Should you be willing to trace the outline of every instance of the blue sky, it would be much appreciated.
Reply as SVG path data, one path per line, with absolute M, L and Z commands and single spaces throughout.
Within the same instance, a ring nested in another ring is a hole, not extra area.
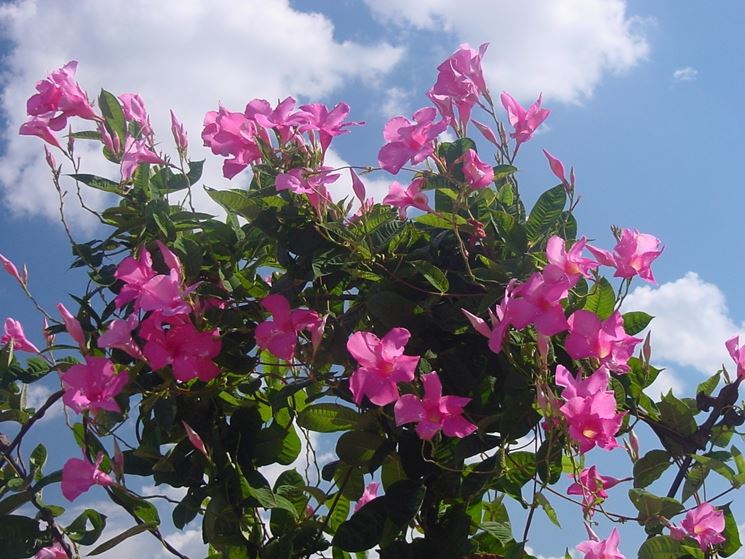
M 627 307 L 646 310 L 657 317 L 652 325 L 655 361 L 669 368 L 660 387 L 690 390 L 727 360 L 723 340 L 745 330 L 743 235 L 740 226 L 744 200 L 742 163 L 745 152 L 745 106 L 740 99 L 745 87 L 745 5 L 734 0 L 718 2 L 713 10 L 691 1 L 553 0 L 469 0 L 456 3 L 443 0 L 234 1 L 162 3 L 82 0 L 65 6 L 52 0 L 6 2 L 0 6 L 3 140 L 0 152 L 0 192 L 6 212 L 0 224 L 0 253 L 29 266 L 32 289 L 49 309 L 76 289 L 80 278 L 67 270 L 69 247 L 56 218 L 57 202 L 37 139 L 15 136 L 35 81 L 71 59 L 79 60 L 79 82 L 93 97 L 102 86 L 116 93 L 141 92 L 163 143 L 168 145 L 168 109 L 172 108 L 187 126 L 194 156 L 198 158 L 202 115 L 220 102 L 237 111 L 255 96 L 275 100 L 292 93 L 302 101 L 347 102 L 352 106 L 351 118 L 368 124 L 335 142 L 337 162 L 375 163 L 385 119 L 400 113 L 407 115 L 427 103 L 424 93 L 435 80 L 435 66 L 462 42 L 491 44 L 484 63 L 492 93 L 508 90 L 527 104 L 543 91 L 544 105 L 553 110 L 544 129 L 522 148 L 519 160 L 521 190 L 529 202 L 554 182 L 540 149 L 545 148 L 576 169 L 580 231 L 601 246 L 612 245 L 609 224 L 636 228 L 661 238 L 667 248 L 654 267 L 659 287 L 643 286 L 631 294 Z M 0 276 L 0 314 L 21 319 L 38 342 L 40 320 L 9 278 Z M 76 235 L 83 240 L 96 234 L 93 223 L 69 201 L 68 210 Z M 215 189 L 245 185 L 245 174 L 230 183 L 220 176 L 218 160 L 212 159 L 204 181 Z M 89 171 L 112 176 L 116 169 L 84 156 Z M 367 185 L 380 197 L 391 178 L 381 174 Z M 583 535 L 577 528 L 562 546 L 575 544 Z M 563 551 L 536 543 L 535 548 L 545 555 Z

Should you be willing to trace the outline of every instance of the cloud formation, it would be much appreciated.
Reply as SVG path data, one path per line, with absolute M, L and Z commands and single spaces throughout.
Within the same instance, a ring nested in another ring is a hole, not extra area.
M 692 81 L 698 78 L 698 71 L 694 68 L 689 66 L 681 68 L 675 70 L 673 74 L 673 79 L 676 81 Z

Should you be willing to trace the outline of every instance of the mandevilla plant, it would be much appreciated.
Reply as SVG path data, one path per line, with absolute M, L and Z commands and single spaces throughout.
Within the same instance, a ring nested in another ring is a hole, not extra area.
M 46 347 L 34 346 L 15 319 L 5 320 L 0 359 L 0 418 L 8 435 L 0 437 L 0 533 L 4 558 L 73 558 L 100 553 L 141 532 L 151 532 L 173 556 L 184 557 L 162 534 L 158 508 L 133 490 L 144 479 L 158 487 L 182 488 L 184 497 L 168 504 L 177 529 L 200 517 L 209 558 L 361 557 L 374 548 L 384 558 L 526 558 L 537 509 L 559 523 L 552 501 L 571 501 L 589 536 L 574 546 L 587 559 L 638 557 L 649 559 L 728 557 L 740 548 L 736 521 L 722 497 L 745 483 L 745 458 L 730 440 L 745 418 L 737 396 L 745 365 L 737 337 L 725 343 L 737 367 L 734 379 L 723 369 L 699 386 L 695 399 L 668 394 L 655 401 L 644 392 L 661 372 L 651 364 L 651 342 L 637 337 L 653 317 L 619 309 L 635 277 L 654 283 L 651 266 L 664 249 L 654 235 L 615 227 L 616 247 L 603 249 L 578 236 L 574 171 L 544 150 L 557 181 L 527 212 L 518 189 L 516 155 L 550 114 L 539 99 L 527 109 L 506 92 L 499 96 L 507 117 L 503 125 L 480 68 L 487 49 L 463 45 L 441 65 L 428 96 L 433 105 L 387 122 L 378 167 L 331 168 L 324 159 L 332 141 L 361 123 L 349 121 L 350 106 L 250 100 L 240 113 L 221 107 L 206 114 L 201 137 L 238 188 L 206 191 L 227 213 L 224 220 L 194 210 L 190 193 L 201 177 L 203 161 L 190 161 L 185 127 L 170 113 L 178 161 L 160 152 L 143 100 L 136 93 L 117 96 L 102 90 L 95 106 L 74 79 L 74 61 L 37 83 L 21 133 L 42 137 L 55 188 L 63 203 L 62 176 L 116 196 L 117 204 L 96 215 L 109 230 L 104 240 L 72 242 L 73 266 L 86 269 L 91 281 L 74 299 L 77 306 L 46 313 Z M 47 450 L 40 444 L 28 455 L 21 450 L 24 437 L 59 398 L 66 407 L 72 436 L 81 449 L 56 472 L 45 471 Z M 90 508 L 65 525 L 62 506 L 43 500 L 44 488 L 59 483 L 68 502 L 91 490 L 103 493 L 132 518 L 133 527 L 100 544 L 107 517 Z M 109 178 L 83 173 L 74 148 L 79 141 L 98 142 L 112 167 Z M 381 169 L 398 176 L 382 204 L 367 198 L 363 176 Z M 25 406 L 26 386 L 57 374 L 61 388 L 36 410 Z M 622 541 L 614 522 L 636 522 L 647 538 L 637 552 Z M 625 478 L 607 476 L 593 459 L 608 451 L 629 468 Z M 34 303 L 28 272 L 0 255 L 4 269 Z M 331 195 L 341 173 L 350 173 L 357 204 Z M 642 457 L 634 428 L 643 425 L 658 442 Z M 637 513 L 621 515 L 606 507 L 625 493 Z M 727 485 L 718 495 L 705 489 L 712 471 Z M 479 151 L 469 134 L 475 129 L 496 152 Z M 334 457 L 321 463 L 315 449 L 335 446 Z M 268 466 L 285 467 L 275 479 L 266 479 Z

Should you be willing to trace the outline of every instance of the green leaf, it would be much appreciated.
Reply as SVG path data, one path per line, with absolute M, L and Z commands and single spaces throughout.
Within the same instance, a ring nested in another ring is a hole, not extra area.
M 722 557 L 728 557 L 734 554 L 742 547 L 738 525 L 731 511 L 729 503 L 722 507 L 718 507 L 724 512 L 725 524 L 723 535 L 726 541 L 722 543 L 719 549 L 719 555 Z
M 311 431 L 329 433 L 329 432 L 346 431 L 354 429 L 360 417 L 360 414 L 348 407 L 333 403 L 321 403 L 306 407 L 299 414 L 297 418 L 298 425 Z
M 123 488 L 116 486 L 112 486 L 111 489 L 118 501 L 132 514 L 144 522 L 153 522 L 159 525 L 160 521 L 157 509 L 152 503 L 139 497 Z
M 99 190 L 111 193 L 121 194 L 120 184 L 100 176 L 88 174 L 69 174 L 68 176 L 89 186 Z
M 508 543 L 514 539 L 513 536 L 511 526 L 507 523 L 491 521 L 480 523 L 479 528 L 481 529 L 501 542 L 503 545 Z
M 383 534 L 386 517 L 386 505 L 382 496 L 369 502 L 358 511 L 348 520 L 339 526 L 332 541 L 333 545 L 350 552 L 360 552 L 370 549 L 378 544 Z
M 536 501 L 543 510 L 551 522 L 557 526 L 557 527 L 562 528 L 558 519 L 557 513 L 543 493 L 537 493 L 535 496 Z
M 563 185 L 558 185 L 545 192 L 541 195 L 532 209 L 529 215 L 526 226 L 527 235 L 531 243 L 535 244 L 546 236 L 557 223 L 561 215 L 566 202 L 566 192 Z
M 558 482 L 561 476 L 562 470 L 562 442 L 555 436 L 546 439 L 540 446 L 536 455 L 536 462 L 537 472 L 541 481 L 551 484 Z
M 97 131 L 91 131 L 81 131 L 73 132 L 69 135 L 76 139 L 95 140 L 101 141 L 101 133 Z
M 651 519 L 655 519 L 659 516 L 663 516 L 667 518 L 671 518 L 683 510 L 683 505 L 675 499 L 667 497 L 659 497 L 643 489 L 636 488 L 629 490 L 629 497 L 633 504 L 639 512 L 639 522 L 644 522 Z
M 615 307 L 615 293 L 613 288 L 606 278 L 602 278 L 596 282 L 588 294 L 585 302 L 584 309 L 594 312 L 602 321 L 611 316 Z
M 623 314 L 624 329 L 626 333 L 633 336 L 645 329 L 654 317 L 642 311 L 634 311 Z
M 410 261 L 410 263 L 418 272 L 422 274 L 429 283 L 437 290 L 441 293 L 446 293 L 449 289 L 449 282 L 444 272 L 429 262 L 421 260 L 414 261 Z
M 248 494 L 258 502 L 260 506 L 266 509 L 280 509 L 290 512 L 296 520 L 298 517 L 298 513 L 295 507 L 291 501 L 285 497 L 274 493 L 272 491 L 269 487 L 261 487 L 257 488 L 253 487 L 248 483 L 246 487 Z
M 127 135 L 126 122 L 123 110 L 119 101 L 114 95 L 107 91 L 102 89 L 98 100 L 98 104 L 107 126 L 112 132 L 116 133 L 119 138 L 121 145 L 124 145 Z
M 669 453 L 663 450 L 652 450 L 648 452 L 635 463 L 633 469 L 634 487 L 639 488 L 647 487 L 662 475 L 672 463 Z
M 338 529 L 341 524 L 347 520 L 350 509 L 350 500 L 343 495 L 339 495 L 338 499 L 329 517 L 328 524 L 334 532 Z
M 673 430 L 682 436 L 688 437 L 694 434 L 697 430 L 697 426 L 693 412 L 687 404 L 677 398 L 670 392 L 662 397 L 661 401 L 657 405 L 661 415 L 661 419 L 664 425 Z
M 353 466 L 368 466 L 378 448 L 383 444 L 384 440 L 379 434 L 363 431 L 350 431 L 343 434 L 339 439 L 336 446 L 337 454 L 342 461 Z
M 668 536 L 655 536 L 645 541 L 640 548 L 638 552 L 638 559 L 674 559 L 685 555 L 685 551 L 681 543 Z
M 33 555 L 43 543 L 42 543 L 38 520 L 24 516 L 10 515 L 0 517 L 0 541 L 2 545 L 3 559 L 22 559 Z
M 703 393 L 709 396 L 711 395 L 719 383 L 721 377 L 721 373 L 717 372 L 706 380 L 698 385 L 696 390 L 696 394 Z
M 439 212 L 439 214 L 429 213 L 419 216 L 414 219 L 417 223 L 431 227 L 452 230 L 454 226 L 454 224 L 458 226 L 466 225 L 467 221 L 461 216 L 456 214 Z
M 401 480 L 393 484 L 385 490 L 385 500 L 388 518 L 399 527 L 405 526 L 415 517 L 419 510 L 424 499 L 425 493 L 425 488 L 421 483 L 411 480 Z
M 92 545 L 100 536 L 106 525 L 106 516 L 93 509 L 86 509 L 66 528 L 66 532 L 71 539 L 80 545 Z M 86 529 L 89 522 L 91 525 L 91 529 Z
M 158 527 L 158 523 L 154 522 L 146 522 L 144 523 L 135 525 L 114 537 L 101 544 L 86 554 L 89 556 L 97 555 L 109 550 L 129 538 L 137 535 L 141 533 Z

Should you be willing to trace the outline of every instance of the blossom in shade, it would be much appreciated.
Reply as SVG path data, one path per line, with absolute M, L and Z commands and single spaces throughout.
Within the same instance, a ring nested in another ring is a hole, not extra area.
M 142 164 L 164 164 L 163 159 L 151 150 L 144 140 L 136 140 L 129 136 L 126 141 L 121 164 L 121 173 L 123 182 L 129 180 L 134 174 L 138 166 Z
M 623 318 L 619 311 L 615 311 L 611 316 L 602 321 L 594 312 L 586 310 L 577 310 L 568 318 L 569 332 L 565 342 L 565 347 L 572 359 L 595 358 L 612 371 L 626 373 L 629 369 L 627 363 L 635 348 L 642 340 L 629 335 L 624 331 Z
M 378 159 L 382 168 L 393 174 L 398 173 L 401 168 L 408 161 L 415 165 L 420 163 L 429 157 L 434 153 L 434 143 L 438 135 L 447 128 L 449 119 L 444 118 L 438 122 L 434 122 L 437 115 L 436 109 L 432 107 L 426 107 L 418 110 L 413 114 L 413 122 L 402 116 L 397 116 L 393 118 L 385 125 L 383 133 L 386 143 L 379 152 Z
M 312 207 L 318 211 L 322 209 L 323 204 L 332 201 L 326 186 L 336 181 L 340 175 L 332 172 L 330 167 L 322 167 L 317 170 L 309 170 L 301 168 L 297 168 L 291 169 L 287 172 L 278 174 L 275 180 L 275 187 L 278 192 L 288 190 L 298 195 L 305 195 Z
M 85 364 L 73 365 L 60 376 L 64 390 L 63 403 L 78 413 L 88 410 L 95 414 L 100 409 L 120 413 L 121 409 L 115 398 L 129 381 L 127 371 L 117 373 L 113 363 L 104 357 L 85 356 Z
M 730 355 L 735 362 L 737 367 L 737 377 L 740 378 L 745 377 L 745 347 L 741 347 L 739 344 L 739 336 L 735 336 L 724 343 Z
M 430 440 L 441 430 L 446 436 L 462 438 L 468 436 L 478 428 L 463 417 L 463 408 L 472 399 L 458 396 L 442 396 L 442 385 L 436 371 L 422 376 L 422 381 L 425 396 L 421 399 L 412 394 L 403 395 L 396 402 L 394 408 L 395 419 L 398 426 L 408 423 L 417 422 L 416 431 L 419 437 L 424 440 Z
M 548 239 L 546 253 L 549 263 L 561 269 L 569 278 L 573 287 L 581 276 L 589 279 L 593 276 L 590 271 L 598 267 L 598 263 L 581 255 L 586 246 L 587 241 L 585 237 L 581 238 L 574 243 L 567 252 L 565 245 L 565 240 L 558 236 L 554 235 Z
M 505 335 L 510 324 L 509 315 L 509 303 L 512 299 L 514 290 L 517 285 L 517 281 L 513 279 L 508 284 L 505 291 L 505 295 L 500 304 L 496 307 L 494 312 L 488 309 L 491 326 L 483 319 L 474 315 L 463 308 L 462 311 L 476 331 L 489 339 L 488 348 L 495 353 L 500 353 Z
M 129 122 L 134 122 L 138 124 L 140 128 L 140 136 L 152 136 L 153 132 L 150 123 L 149 117 L 143 100 L 139 94 L 126 93 L 119 96 L 125 118 Z
M 297 124 L 300 132 L 318 133 L 321 147 L 324 154 L 334 137 L 349 132 L 348 127 L 363 125 L 363 122 L 344 121 L 350 111 L 350 107 L 345 103 L 338 103 L 330 112 L 325 105 L 318 103 L 301 105 L 299 111 L 288 120 L 293 124 Z
M 624 228 L 621 233 L 620 239 L 614 248 L 612 253 L 589 245 L 587 247 L 600 264 L 617 268 L 614 277 L 631 278 L 638 275 L 643 279 L 651 283 L 656 284 L 650 265 L 662 253 L 663 249 L 660 240 L 649 234 L 644 234 L 637 231 Z
M 64 549 L 59 542 L 55 542 L 53 545 L 45 547 L 41 549 L 35 554 L 34 559 L 68 559 L 69 557 L 67 553 Z
M 183 124 L 176 117 L 172 109 L 170 112 L 171 120 L 171 131 L 178 151 L 183 154 L 187 151 L 188 145 L 188 138 Z
M 399 395 L 397 382 L 412 382 L 420 356 L 403 355 L 404 348 L 410 337 L 410 332 L 404 328 L 393 328 L 381 339 L 371 332 L 354 332 L 347 341 L 347 349 L 360 365 L 351 376 L 349 385 L 355 402 L 359 405 L 366 395 L 373 404 L 380 406 L 386 405 L 398 399 Z
M 223 174 L 226 178 L 231 179 L 250 164 L 261 159 L 262 153 L 256 141 L 260 128 L 258 124 L 242 113 L 230 112 L 221 106 L 218 111 L 210 111 L 206 113 L 203 125 L 202 138 L 205 146 L 210 148 L 213 154 L 231 158 L 225 160 L 223 166 Z
M 39 353 L 39 349 L 31 342 L 26 337 L 22 326 L 20 322 L 12 318 L 6 318 L 4 325 L 4 333 L 0 341 L 4 345 L 12 341 L 14 351 L 20 351 L 34 353 Z
M 680 527 L 673 525 L 670 526 L 670 536 L 679 541 L 687 536 L 696 540 L 702 550 L 706 551 L 709 547 L 717 545 L 725 541 L 723 534 L 725 527 L 724 512 L 705 502 L 703 502 L 695 508 L 688 511 Z
M 317 339 L 316 343 L 321 343 L 317 336 L 322 335 L 323 321 L 317 312 L 307 309 L 291 309 L 289 301 L 283 296 L 278 294 L 273 294 L 264 298 L 261 302 L 262 307 L 268 311 L 272 317 L 257 325 L 255 335 L 257 345 L 262 349 L 266 349 L 275 356 L 290 362 L 294 356 L 299 332 L 307 330 Z
M 508 114 L 508 120 L 515 130 L 510 136 L 515 139 L 518 145 L 530 140 L 535 131 L 546 119 L 550 113 L 549 109 L 541 108 L 541 96 L 539 95 L 537 101 L 530 106 L 527 110 L 523 108 L 519 102 L 506 92 L 501 93 L 501 100 L 504 107 Z
M 74 317 L 62 303 L 58 303 L 57 308 L 62 318 L 63 323 L 68 333 L 84 352 L 86 345 L 86 336 L 80 323 L 75 316 Z
M 46 78 L 36 83 L 37 93 L 30 97 L 27 102 L 27 112 L 29 116 L 47 118 L 51 129 L 58 131 L 66 126 L 68 117 L 76 116 L 90 120 L 99 119 L 85 93 L 74 79 L 78 61 L 71 61 L 62 67 L 54 71 Z
M 135 359 L 142 358 L 142 353 L 139 347 L 132 337 L 132 332 L 139 324 L 137 317 L 133 314 L 124 319 L 115 319 L 109 325 L 107 331 L 102 334 L 98 339 L 97 344 L 99 348 L 115 348 L 125 352 Z
M 481 189 L 490 185 L 494 179 L 494 171 L 491 165 L 480 160 L 475 150 L 469 147 L 461 158 L 463 165 L 463 173 L 469 185 L 474 189 Z
M 625 559 L 625 556 L 619 551 L 618 547 L 620 539 L 617 529 L 613 528 L 608 538 L 604 540 L 590 540 L 584 541 L 576 546 L 576 550 L 584 554 L 583 559 Z
M 361 496 L 355 505 L 354 512 L 358 511 L 366 504 L 377 497 L 377 493 L 379 489 L 379 482 L 372 482 L 366 486 Z
M 67 460 L 63 467 L 62 475 L 61 490 L 65 498 L 73 502 L 78 496 L 87 491 L 94 485 L 100 485 L 105 487 L 114 485 L 114 481 L 107 473 L 103 472 L 100 468 L 104 456 L 103 453 L 99 453 L 94 464 L 85 459 L 72 458 Z
M 395 181 L 390 185 L 388 194 L 383 198 L 383 203 L 391 205 L 398 208 L 400 219 L 406 219 L 406 211 L 408 207 L 414 207 L 423 211 L 428 212 L 433 211 L 428 202 L 427 196 L 422 190 L 425 182 L 424 178 L 420 177 L 412 181 L 409 186 L 405 188 L 399 183 Z
M 574 190 L 575 177 L 573 168 L 571 168 L 569 181 L 565 175 L 565 170 L 562 162 L 544 149 L 543 152 L 549 163 L 550 168 L 553 173 L 561 182 L 564 186 L 568 194 Z
M 608 476 L 603 476 L 598 474 L 595 466 L 591 466 L 590 468 L 586 468 L 581 471 L 578 478 L 575 478 L 575 482 L 568 487 L 567 494 L 572 495 L 582 495 L 582 506 L 584 514 L 589 516 L 593 516 L 595 506 L 603 502 L 608 496 L 606 490 L 613 487 L 618 484 L 621 480 Z
M 188 439 L 192 446 L 207 458 L 209 458 L 205 445 L 202 439 L 199 435 L 186 421 L 182 421 L 182 424 L 185 430 Z
M 176 380 L 180 382 L 186 382 L 196 377 L 202 381 L 207 382 L 218 376 L 220 371 L 213 359 L 220 353 L 221 343 L 218 330 L 200 331 L 192 323 L 188 315 L 183 314 L 167 316 L 155 311 L 143 321 L 140 328 L 139 335 L 145 342 L 143 353 L 148 364 L 155 370 L 170 365 Z

